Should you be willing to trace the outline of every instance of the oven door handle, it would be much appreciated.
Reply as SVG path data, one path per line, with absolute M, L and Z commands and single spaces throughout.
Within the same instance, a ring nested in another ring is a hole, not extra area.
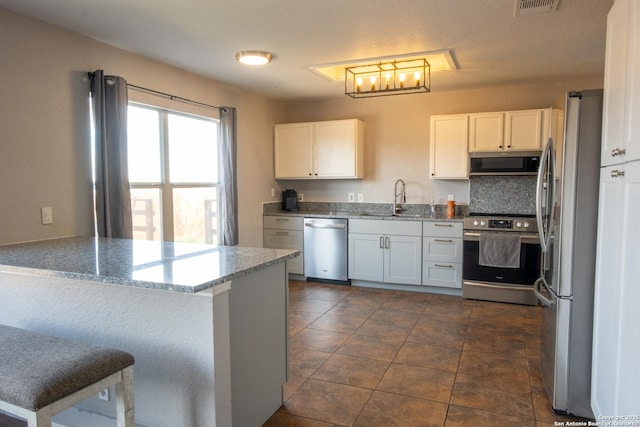
M 536 234 L 520 234 L 521 239 L 521 243 L 526 244 L 540 244 L 539 236 Z M 479 241 L 481 233 L 477 232 L 469 232 L 465 231 L 463 234 L 463 241 Z

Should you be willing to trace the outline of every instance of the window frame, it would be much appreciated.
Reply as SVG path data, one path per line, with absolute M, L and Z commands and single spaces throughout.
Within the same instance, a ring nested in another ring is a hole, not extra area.
M 147 109 L 158 112 L 159 116 L 159 127 L 160 181 L 151 183 L 129 182 L 130 190 L 141 189 L 159 190 L 159 199 L 161 214 L 160 222 L 161 226 L 159 242 L 175 242 L 174 227 L 174 208 L 173 197 L 174 189 L 205 188 L 214 188 L 216 192 L 216 230 L 218 231 L 216 241 L 210 244 L 220 245 L 221 241 L 221 235 L 220 231 L 222 226 L 221 211 L 221 193 L 222 189 L 221 178 L 221 166 L 220 119 L 186 112 L 173 110 L 167 108 L 129 100 L 128 106 Z M 168 127 L 169 123 L 168 118 L 170 114 L 188 117 L 215 122 L 217 131 L 216 140 L 218 180 L 214 183 L 204 182 L 191 182 L 171 183 L 170 170 Z

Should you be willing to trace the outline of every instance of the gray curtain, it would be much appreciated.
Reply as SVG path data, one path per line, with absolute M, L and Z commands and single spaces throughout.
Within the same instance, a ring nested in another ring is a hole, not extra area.
M 222 245 L 234 246 L 238 244 L 238 209 L 237 186 L 237 148 L 236 125 L 236 109 L 232 107 L 220 107 L 220 114 L 221 136 L 222 190 L 221 194 L 222 202 Z
M 116 76 L 104 76 L 103 70 L 98 70 L 91 74 L 91 95 L 93 112 L 95 143 L 95 180 L 94 187 L 96 226 L 96 234 L 101 237 L 118 238 L 132 238 L 132 222 L 128 172 L 127 133 L 127 113 L 128 101 L 126 80 Z

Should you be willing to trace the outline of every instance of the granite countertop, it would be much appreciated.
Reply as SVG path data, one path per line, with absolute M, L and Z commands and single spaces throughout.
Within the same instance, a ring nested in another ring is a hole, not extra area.
M 196 293 L 274 264 L 298 256 L 299 252 L 294 250 L 187 244 L 136 240 L 81 237 L 71 237 L 27 243 L 0 246 L 0 271 L 41 276 L 91 281 L 119 285 L 188 293 Z
M 402 221 L 420 221 L 443 222 L 463 222 L 463 216 L 457 216 L 453 218 L 447 218 L 443 215 L 436 215 L 434 218 L 427 214 L 412 213 L 393 215 L 385 213 L 367 212 L 331 211 L 280 211 L 264 212 L 263 216 L 290 216 L 315 218 L 337 218 L 358 219 Z

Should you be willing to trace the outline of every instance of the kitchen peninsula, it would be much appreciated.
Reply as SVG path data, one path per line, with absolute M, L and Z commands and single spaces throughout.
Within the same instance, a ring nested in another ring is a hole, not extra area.
M 281 388 L 287 376 L 287 288 L 286 261 L 298 256 L 298 251 L 271 249 L 215 246 L 97 238 L 73 237 L 35 242 L 0 246 L 0 323 L 79 341 L 122 349 L 134 354 L 136 424 L 146 426 L 196 426 L 207 425 L 230 426 L 233 418 L 233 425 L 260 425 L 280 406 L 282 399 Z M 86 424 L 87 417 L 113 417 L 116 403 L 92 398 L 79 405 L 83 410 L 61 416 L 86 418 L 71 419 L 70 423 Z

